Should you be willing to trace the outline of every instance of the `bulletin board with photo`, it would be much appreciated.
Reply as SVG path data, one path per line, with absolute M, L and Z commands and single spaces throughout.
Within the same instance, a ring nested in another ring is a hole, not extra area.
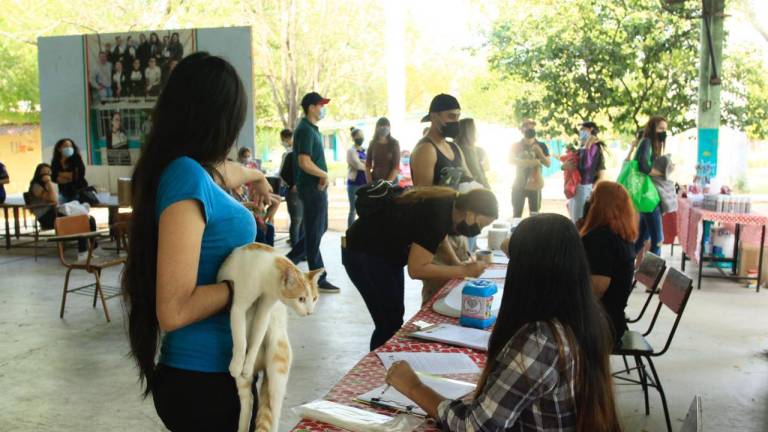
M 134 165 L 151 128 L 151 112 L 164 85 L 177 63 L 185 56 L 196 51 L 196 30 L 158 30 L 84 35 L 86 84 L 87 94 L 86 98 L 88 151 L 88 165 Z

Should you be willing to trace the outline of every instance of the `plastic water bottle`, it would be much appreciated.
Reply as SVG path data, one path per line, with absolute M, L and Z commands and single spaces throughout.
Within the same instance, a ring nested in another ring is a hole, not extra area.
M 496 317 L 492 315 L 492 307 L 494 296 L 498 291 L 496 284 L 493 281 L 482 279 L 468 281 L 462 289 L 462 304 L 461 315 L 459 321 L 461 326 L 483 329 L 487 328 L 494 324 Z

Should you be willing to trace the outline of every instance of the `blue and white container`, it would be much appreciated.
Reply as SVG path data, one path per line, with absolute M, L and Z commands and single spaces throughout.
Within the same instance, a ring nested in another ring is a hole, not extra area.
M 485 329 L 493 325 L 496 319 L 492 312 L 492 308 L 494 296 L 498 291 L 496 284 L 492 280 L 479 279 L 467 281 L 462 290 L 462 307 L 459 321 L 462 326 L 481 329 Z

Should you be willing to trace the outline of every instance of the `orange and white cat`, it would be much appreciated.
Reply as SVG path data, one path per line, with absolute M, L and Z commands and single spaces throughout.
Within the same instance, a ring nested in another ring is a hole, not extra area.
M 257 432 L 277 432 L 280 412 L 285 394 L 291 362 L 292 354 L 287 331 L 287 305 L 301 316 L 312 314 L 318 298 L 317 280 L 324 270 L 320 268 L 304 274 L 289 260 L 266 245 L 253 243 L 234 250 L 221 266 L 218 276 L 218 281 L 233 280 L 234 292 L 230 313 L 230 321 L 233 340 L 233 354 L 229 369 L 236 381 L 241 407 L 239 425 L 239 432 L 248 432 L 253 398 L 251 391 L 254 376 L 260 371 L 265 371 L 259 394 L 259 405 L 255 423 Z

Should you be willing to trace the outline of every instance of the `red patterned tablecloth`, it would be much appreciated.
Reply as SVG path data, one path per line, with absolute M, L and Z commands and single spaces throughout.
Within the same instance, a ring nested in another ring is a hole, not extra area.
M 447 283 L 436 295 L 399 330 L 397 334 L 384 345 L 375 351 L 380 352 L 445 352 L 464 353 L 470 356 L 480 368 L 484 368 L 486 357 L 485 353 L 474 349 L 457 347 L 435 342 L 431 342 L 409 338 L 407 334 L 417 330 L 413 323 L 420 320 L 433 324 L 442 323 L 458 324 L 458 319 L 441 315 L 432 311 L 432 305 L 438 299 L 446 295 L 462 281 L 454 280 Z M 392 411 L 376 408 L 354 401 L 356 397 L 382 385 L 385 379 L 386 370 L 374 351 L 362 358 L 331 390 L 323 399 L 387 415 L 394 415 Z M 343 430 L 324 423 L 307 420 L 303 420 L 292 430 L 296 432 L 320 432 L 341 431 Z M 416 431 L 423 432 L 440 431 L 431 420 L 422 424 Z M 478 375 L 452 375 L 451 378 L 472 382 L 476 382 Z
M 698 263 L 699 255 L 699 248 L 701 240 L 702 221 L 709 221 L 742 226 L 740 234 L 740 240 L 746 244 L 760 244 L 762 226 L 768 225 L 768 217 L 760 214 L 746 214 L 726 213 L 710 211 L 700 208 L 692 207 L 691 202 L 685 198 L 678 198 L 678 235 L 682 247 L 685 253 L 694 263 Z M 768 244 L 768 237 L 765 242 Z

